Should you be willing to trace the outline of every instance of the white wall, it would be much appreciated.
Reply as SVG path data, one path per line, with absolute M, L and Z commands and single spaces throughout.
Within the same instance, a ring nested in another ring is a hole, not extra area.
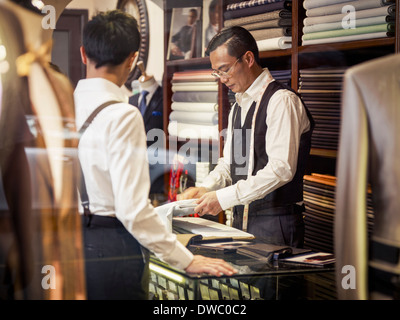
M 157 81 L 161 83 L 163 75 L 164 67 L 164 28 L 164 18 L 163 5 L 158 3 L 162 1 L 154 1 L 146 0 L 147 7 L 149 19 L 149 37 L 150 41 L 149 46 L 149 54 L 146 72 L 154 76 Z
M 164 32 L 163 27 L 164 23 L 163 4 L 161 0 L 146 0 L 146 4 L 148 12 L 149 22 L 149 53 L 146 71 L 148 75 L 153 75 L 157 81 L 161 82 L 163 76 L 164 64 Z M 89 19 L 99 11 L 111 10 L 116 8 L 117 0 L 72 0 L 66 8 L 69 9 L 88 9 L 89 13 Z
M 69 9 L 88 9 L 89 13 L 89 20 L 96 12 L 100 11 L 104 11 L 108 10 L 115 9 L 117 4 L 117 0 L 72 0 L 66 8 Z

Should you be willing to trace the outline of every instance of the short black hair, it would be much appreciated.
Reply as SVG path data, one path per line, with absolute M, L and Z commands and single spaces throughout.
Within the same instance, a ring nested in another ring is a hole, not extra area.
M 224 28 L 210 40 L 206 51 L 206 55 L 208 56 L 221 45 L 225 44 L 227 47 L 229 55 L 238 58 L 248 51 L 253 52 L 257 65 L 261 65 L 258 47 L 256 41 L 249 31 L 242 27 L 236 26 L 230 27 Z
M 212 0 L 209 5 L 209 12 L 215 12 L 213 11 L 217 10 L 218 2 L 218 0 Z
M 86 25 L 83 32 L 83 44 L 87 57 L 96 63 L 96 68 L 106 65 L 110 65 L 115 66 L 121 64 L 132 53 L 138 51 L 140 44 L 140 34 L 137 21 L 134 17 L 120 10 L 110 10 L 112 11 L 102 12 L 93 17 Z

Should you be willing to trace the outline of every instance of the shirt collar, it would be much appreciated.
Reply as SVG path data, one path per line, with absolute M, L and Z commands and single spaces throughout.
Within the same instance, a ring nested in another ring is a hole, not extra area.
M 104 99 L 108 99 L 111 97 L 116 100 L 126 103 L 130 102 L 129 101 L 129 97 L 126 93 L 122 87 L 118 87 L 115 83 L 103 78 L 91 78 L 89 79 L 83 79 L 78 82 L 75 92 L 84 92 L 88 93 L 92 92 L 96 92 L 97 98 L 102 100 Z
M 235 96 L 236 102 L 241 106 L 243 102 L 249 100 L 253 101 L 257 101 L 258 97 L 263 86 L 266 82 L 269 83 L 273 81 L 274 80 L 271 74 L 268 69 L 269 68 L 264 68 L 263 71 L 255 80 L 245 92 L 241 93 L 236 93 Z
M 155 81 L 154 83 L 149 86 L 143 86 L 140 84 L 139 83 L 140 89 L 140 91 L 145 91 L 149 92 L 148 96 L 151 97 L 155 92 L 158 88 L 159 86 L 157 82 Z

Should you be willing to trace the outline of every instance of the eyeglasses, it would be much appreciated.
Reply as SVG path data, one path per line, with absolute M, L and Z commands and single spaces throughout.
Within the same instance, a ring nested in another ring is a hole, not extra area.
M 233 69 L 238 61 L 241 59 L 244 54 L 242 54 L 234 63 L 227 71 L 215 70 L 212 71 L 211 75 L 217 78 L 222 78 L 229 79 L 231 77 L 230 73 Z

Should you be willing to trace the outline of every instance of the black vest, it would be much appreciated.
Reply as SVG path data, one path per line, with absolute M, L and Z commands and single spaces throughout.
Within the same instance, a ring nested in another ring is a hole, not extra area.
M 314 121 L 309 111 L 303 103 L 305 109 L 310 122 L 310 130 L 302 135 L 300 139 L 296 172 L 292 180 L 283 186 L 268 194 L 263 198 L 252 202 L 249 206 L 249 215 L 256 214 L 268 214 L 268 209 L 290 206 L 303 200 L 303 178 L 311 146 L 311 137 L 314 126 Z M 247 113 L 243 128 L 241 125 L 241 115 L 240 108 L 237 104 L 233 111 L 232 132 L 231 173 L 232 185 L 243 179 L 247 179 L 250 142 L 251 124 L 255 109 L 256 103 L 254 102 Z M 268 86 L 264 93 L 255 119 L 254 140 L 254 167 L 252 175 L 255 175 L 258 171 L 266 166 L 268 162 L 268 156 L 265 149 L 265 138 L 267 130 L 266 119 L 268 105 L 270 99 L 275 92 L 282 89 L 287 89 L 294 92 L 291 88 L 273 80 Z M 238 206 L 237 210 L 242 211 L 243 206 Z

